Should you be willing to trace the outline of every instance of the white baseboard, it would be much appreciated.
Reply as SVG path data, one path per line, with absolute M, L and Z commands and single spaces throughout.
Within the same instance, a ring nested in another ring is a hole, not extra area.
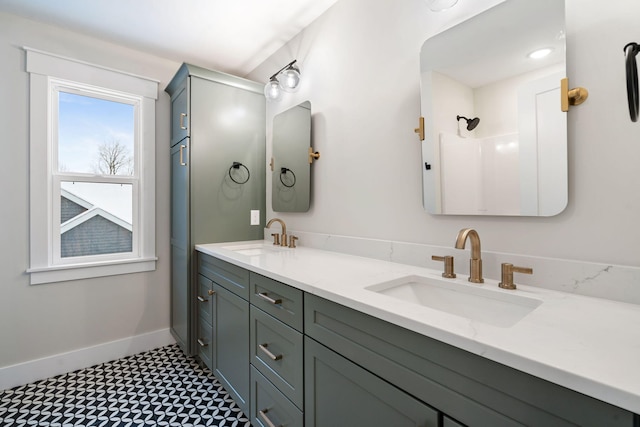
M 114 360 L 175 343 L 175 341 L 168 328 L 101 344 L 26 362 L 0 368 L 0 391 L 44 379 Z

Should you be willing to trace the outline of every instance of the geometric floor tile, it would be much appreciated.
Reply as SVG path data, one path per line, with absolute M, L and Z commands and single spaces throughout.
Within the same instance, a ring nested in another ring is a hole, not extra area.
M 175 344 L 154 350 L 0 392 L 0 426 L 36 426 L 65 427 L 69 426 L 122 427 L 173 426 L 177 427 L 204 426 L 233 427 L 250 427 L 250 423 L 209 370 L 200 366 L 195 360 L 184 355 Z

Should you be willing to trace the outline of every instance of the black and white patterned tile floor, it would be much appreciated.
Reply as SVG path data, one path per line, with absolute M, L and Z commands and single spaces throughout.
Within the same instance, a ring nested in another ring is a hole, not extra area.
M 176 344 L 66 374 L 0 392 L 0 426 L 45 426 L 54 427 L 81 426 L 102 427 L 193 426 L 250 427 L 249 421 L 208 369 L 201 368 L 195 360 L 184 355 Z

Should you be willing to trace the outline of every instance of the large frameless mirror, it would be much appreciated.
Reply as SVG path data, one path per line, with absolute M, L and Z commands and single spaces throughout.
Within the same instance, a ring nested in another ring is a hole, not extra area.
M 565 6 L 563 0 L 508 0 L 480 14 L 427 40 L 421 49 L 421 107 L 425 122 L 425 138 L 422 144 L 424 205 L 429 212 L 436 214 L 534 216 L 553 216 L 563 211 L 568 201 L 566 113 L 561 111 L 560 81 L 566 76 L 565 61 Z
M 311 103 L 306 101 L 274 116 L 273 124 L 272 193 L 272 209 L 277 212 L 305 212 L 309 210 L 310 204 L 310 190 L 311 184 L 309 154 L 309 149 L 311 145 Z

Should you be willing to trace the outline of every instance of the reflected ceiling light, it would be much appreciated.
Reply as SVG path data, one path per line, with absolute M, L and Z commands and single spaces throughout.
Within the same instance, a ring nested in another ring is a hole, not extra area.
M 428 6 L 432 11 L 439 12 L 446 10 L 452 7 L 456 4 L 458 0 L 426 0 L 428 5 Z
M 270 77 L 269 81 L 266 85 L 264 91 L 266 98 L 273 101 L 277 101 L 281 99 L 284 91 L 287 92 L 295 92 L 299 87 L 301 77 L 299 68 L 295 65 L 298 60 L 293 60 L 293 61 L 284 66 Z
M 543 58 L 547 56 L 551 53 L 553 49 L 551 48 L 541 48 L 543 49 L 539 49 L 532 52 L 527 55 L 530 58 L 535 59 L 539 59 Z

